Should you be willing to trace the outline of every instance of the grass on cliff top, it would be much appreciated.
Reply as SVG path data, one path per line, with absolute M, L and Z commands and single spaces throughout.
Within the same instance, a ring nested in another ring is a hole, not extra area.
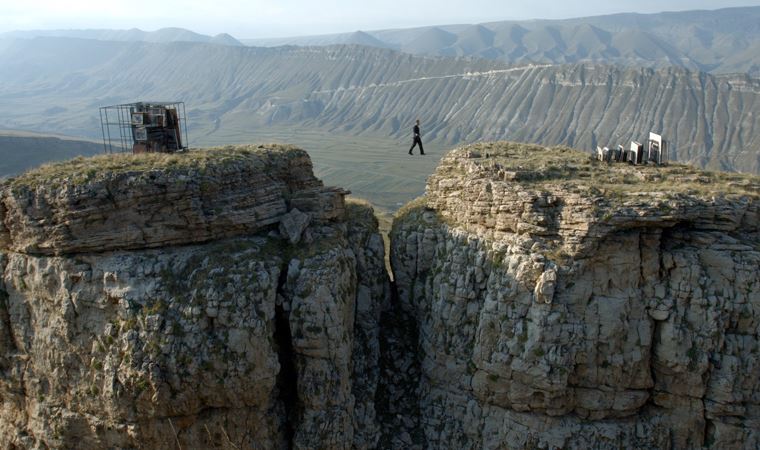
M 356 217 L 363 217 L 371 215 L 373 220 L 377 220 L 377 231 L 382 235 L 385 252 L 384 256 L 386 268 L 388 273 L 392 273 L 390 266 L 390 234 L 394 220 L 393 215 L 386 211 L 371 204 L 368 200 L 356 197 L 350 196 L 346 198 L 346 205 L 349 221 Z
M 428 207 L 428 199 L 426 195 L 422 195 L 402 206 L 395 214 L 390 225 L 389 235 L 396 234 L 399 225 L 410 223 L 422 224 L 424 222 L 423 213 L 427 210 L 434 211 Z M 439 212 L 435 211 L 435 215 L 438 222 L 450 225 L 454 225 L 453 221 L 450 220 Z
M 544 147 L 537 145 L 508 142 L 493 142 L 476 144 L 458 149 L 450 155 L 463 158 L 479 166 L 485 174 L 495 175 L 508 173 L 514 182 L 525 184 L 561 184 L 618 194 L 647 192 L 678 193 L 708 195 L 739 195 L 760 196 L 760 177 L 737 173 L 705 171 L 691 166 L 672 162 L 664 166 L 646 165 L 635 166 L 618 162 L 608 163 L 598 161 L 589 153 L 565 147 Z
M 345 198 L 346 218 L 349 224 L 364 227 L 369 226 L 370 229 L 374 231 L 379 231 L 379 218 L 375 209 L 371 203 L 365 199 L 356 197 L 350 195 Z
M 261 145 L 243 145 L 206 148 L 177 153 L 146 153 L 140 154 L 124 153 L 106 154 L 89 157 L 79 157 L 65 161 L 46 164 L 30 170 L 7 181 L 14 187 L 26 186 L 33 187 L 50 183 L 66 181 L 76 184 L 85 183 L 98 178 L 100 174 L 108 173 L 143 172 L 168 169 L 179 170 L 194 168 L 203 169 L 209 166 L 221 166 L 242 161 L 254 154 L 262 155 L 272 152 L 284 152 L 298 149 L 296 147 L 279 144 L 263 144 Z

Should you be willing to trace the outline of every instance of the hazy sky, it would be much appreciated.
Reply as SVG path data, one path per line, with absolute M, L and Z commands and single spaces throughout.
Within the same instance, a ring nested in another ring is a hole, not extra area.
M 281 0 L 270 1 L 248 0 L 104 0 L 99 2 L 74 0 L 0 0 L 0 32 L 29 29 L 138 28 L 149 31 L 164 27 L 180 27 L 206 34 L 229 33 L 238 38 L 275 37 L 442 24 L 469 23 L 516 19 L 577 17 L 622 12 L 653 12 L 698 9 L 715 9 L 734 6 L 759 6 L 760 0 L 733 1 L 729 0 L 568 0 L 564 1 L 534 0 L 517 2 L 505 0 L 472 0 L 452 3 L 441 0 L 389 0 L 373 2 L 350 0 Z

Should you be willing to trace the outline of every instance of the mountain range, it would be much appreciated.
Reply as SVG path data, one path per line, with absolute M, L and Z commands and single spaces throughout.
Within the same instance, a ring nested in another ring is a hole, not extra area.
M 667 12 L 654 14 L 640 14 L 630 13 L 560 20 L 503 21 L 479 24 L 439 26 L 357 32 L 317 36 L 303 36 L 273 39 L 240 39 L 244 44 L 258 46 L 356 44 L 387 48 L 418 55 L 455 56 L 470 56 L 497 60 L 512 63 L 542 63 L 561 64 L 589 62 L 656 68 L 675 66 L 714 73 L 749 73 L 755 76 L 760 75 L 760 7 L 743 7 L 706 11 Z
M 33 133 L 23 133 L 0 130 L 0 178 L 13 174 L 17 174 L 47 162 L 70 159 L 79 156 L 92 156 L 103 152 L 103 142 L 86 141 L 63 136 L 56 136 Z
M 469 37 L 488 36 L 494 25 L 454 26 L 332 36 L 342 44 L 330 45 L 327 36 L 313 46 L 252 47 L 180 40 L 161 42 L 91 39 L 56 36 L 0 39 L 0 128 L 101 139 L 99 107 L 137 101 L 185 101 L 191 146 L 257 142 L 289 142 L 310 150 L 317 174 L 331 184 L 342 185 L 390 210 L 424 191 L 424 182 L 445 150 L 464 143 L 506 139 L 550 145 L 565 145 L 587 150 L 645 140 L 651 130 L 670 140 L 673 159 L 712 169 L 760 172 L 760 81 L 748 74 L 712 74 L 671 64 L 655 67 L 585 61 L 565 64 L 508 61 L 470 56 L 433 56 L 383 48 L 379 41 L 397 45 L 426 44 L 431 54 L 441 39 L 464 49 L 464 31 L 479 31 Z M 758 8 L 718 10 L 714 24 L 708 23 L 704 12 L 692 12 L 693 27 L 703 27 L 715 36 L 743 29 L 745 43 L 760 42 L 739 12 L 748 17 Z M 687 13 L 644 16 L 625 15 L 594 19 L 611 27 L 604 33 L 625 32 L 623 25 L 638 19 L 642 37 L 647 29 L 678 31 L 677 21 L 688 21 Z M 421 118 L 427 158 L 407 159 L 411 124 Z M 597 24 L 563 21 L 563 27 L 582 27 L 595 36 L 604 36 Z M 760 56 L 752 54 L 743 63 L 757 65 Z M 543 21 L 532 26 L 557 27 L 559 23 Z M 738 17 L 732 26 L 721 22 L 731 15 Z M 721 52 L 723 62 L 736 55 Z
M 748 73 L 754 76 L 760 75 L 760 7 L 737 7 L 714 10 L 701 10 L 647 14 L 627 13 L 557 20 L 500 21 L 477 24 L 456 24 L 399 29 L 390 29 L 321 35 L 277 38 L 237 39 L 226 33 L 210 36 L 179 28 L 165 28 L 154 31 L 94 29 L 86 30 L 34 30 L 0 33 L 0 41 L 14 39 L 29 39 L 37 37 L 66 37 L 112 41 L 169 43 L 174 42 L 194 42 L 236 46 L 248 45 L 270 47 L 288 45 L 305 46 L 360 45 L 391 49 L 416 55 L 487 58 L 509 63 L 567 64 L 587 62 L 629 66 L 661 68 L 675 66 L 717 74 L 732 73 Z
M 167 42 L 197 42 L 223 45 L 240 46 L 245 45 L 227 33 L 222 33 L 212 36 L 200 34 L 186 29 L 174 27 L 169 27 L 151 31 L 145 31 L 135 28 L 124 30 L 100 29 L 72 30 L 29 30 L 0 33 L 0 40 L 23 39 L 31 39 L 39 37 L 62 37 L 111 41 L 169 43 Z
M 649 131 L 661 132 L 670 140 L 679 160 L 722 169 L 758 170 L 760 82 L 746 75 L 715 76 L 673 67 L 665 69 L 633 68 L 583 64 L 514 66 L 494 60 L 413 56 L 391 50 L 357 46 L 252 48 L 189 43 L 151 44 L 53 38 L 20 40 L 0 52 L 0 110 L 6 128 L 31 129 L 97 138 L 100 133 L 98 106 L 144 99 L 181 99 L 187 103 L 191 138 L 212 141 L 218 134 L 240 141 L 249 140 L 261 127 L 280 126 L 319 129 L 342 135 L 372 135 L 406 139 L 410 122 L 421 116 L 427 140 L 449 146 L 480 140 L 508 139 L 585 148 L 644 139 Z

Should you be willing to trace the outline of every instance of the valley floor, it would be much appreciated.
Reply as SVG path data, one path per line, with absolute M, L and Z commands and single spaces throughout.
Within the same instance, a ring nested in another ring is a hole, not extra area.
M 381 210 L 392 213 L 409 201 L 424 193 L 426 179 L 433 172 L 441 157 L 450 149 L 432 142 L 425 142 L 426 155 L 422 158 L 415 148 L 413 157 L 407 154 L 412 141 L 380 136 L 350 136 L 324 130 L 282 127 L 272 127 L 242 130 L 224 129 L 205 137 L 198 137 L 191 140 L 191 144 L 196 147 L 242 143 L 254 143 L 263 142 L 286 143 L 303 148 L 309 153 L 314 165 L 315 175 L 323 180 L 325 184 L 344 187 L 350 190 L 354 196 L 366 199 Z

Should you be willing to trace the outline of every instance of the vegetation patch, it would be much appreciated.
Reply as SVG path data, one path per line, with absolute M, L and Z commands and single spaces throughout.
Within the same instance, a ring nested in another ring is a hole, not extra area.
M 625 163 L 610 163 L 598 161 L 590 153 L 565 147 L 545 147 L 537 145 L 511 142 L 477 143 L 458 149 L 449 154 L 448 158 L 456 158 L 461 171 L 468 172 L 467 166 L 475 166 L 479 173 L 495 180 L 510 181 L 532 187 L 547 188 L 553 185 L 573 192 L 584 191 L 622 200 L 632 193 L 651 193 L 708 195 L 747 195 L 760 198 L 760 177 L 737 173 L 705 171 L 688 165 L 673 163 L 664 166 L 646 165 L 635 166 Z
M 394 223 L 404 221 L 409 216 L 420 212 L 425 209 L 427 204 L 427 198 L 423 195 L 409 202 L 400 208 L 395 214 Z
M 367 200 L 351 196 L 346 198 L 345 203 L 347 215 L 347 219 L 349 223 L 373 223 L 374 225 L 373 229 L 376 230 L 378 225 L 378 221 L 372 204 Z
M 306 153 L 293 146 L 277 144 L 259 145 L 227 146 L 193 150 L 177 153 L 146 153 L 140 154 L 120 153 L 101 155 L 90 157 L 79 157 L 65 161 L 45 164 L 6 181 L 14 188 L 27 187 L 33 188 L 45 184 L 71 183 L 77 185 L 93 182 L 99 179 L 132 172 L 180 171 L 196 170 L 202 174 L 209 168 L 237 166 L 245 162 L 252 163 L 255 159 L 273 154 L 282 154 L 305 155 Z

